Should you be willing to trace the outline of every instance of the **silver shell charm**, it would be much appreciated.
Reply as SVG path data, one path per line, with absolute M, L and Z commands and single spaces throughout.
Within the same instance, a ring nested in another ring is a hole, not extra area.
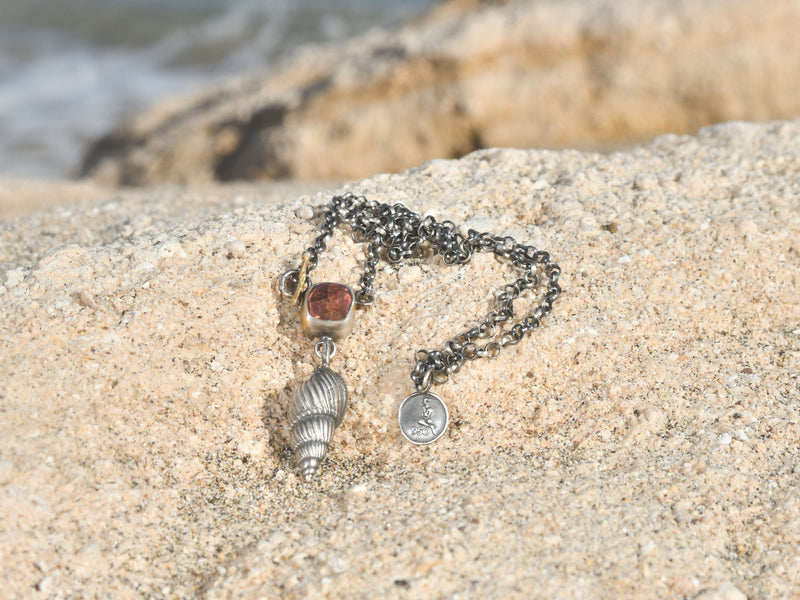
M 348 401 L 348 394 L 343 377 L 324 366 L 316 369 L 309 378 L 301 387 L 289 406 L 290 441 L 297 465 L 306 481 L 310 481 L 318 469 L 321 462 L 326 455 L 336 429 L 344 418 Z

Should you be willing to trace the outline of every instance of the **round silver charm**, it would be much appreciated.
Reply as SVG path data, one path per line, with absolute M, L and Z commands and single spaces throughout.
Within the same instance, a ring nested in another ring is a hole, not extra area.
M 442 399 L 438 396 L 430 392 L 417 392 L 404 399 L 399 408 L 398 419 L 401 432 L 408 441 L 415 444 L 427 444 L 435 441 L 443 435 L 447 427 L 449 418 L 447 409 Z

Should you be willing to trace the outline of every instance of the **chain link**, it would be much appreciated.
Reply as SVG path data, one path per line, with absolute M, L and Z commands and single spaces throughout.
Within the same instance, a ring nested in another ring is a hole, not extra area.
M 546 252 L 519 243 L 510 236 L 503 237 L 470 229 L 464 237 L 450 221 L 437 222 L 433 217 L 418 215 L 401 204 L 389 205 L 349 193 L 333 198 L 324 211 L 321 232 L 303 255 L 308 273 L 317 266 L 320 253 L 327 249 L 327 243 L 335 228 L 343 223 L 347 224 L 355 241 L 367 244 L 364 271 L 360 279 L 360 288 L 356 293 L 356 304 L 369 307 L 375 300 L 373 285 L 379 262 L 382 258 L 393 264 L 410 259 L 419 259 L 431 254 L 440 256 L 446 265 L 460 265 L 468 262 L 475 252 L 491 252 L 522 270 L 521 276 L 514 282 L 505 285 L 497 295 L 498 307 L 487 314 L 480 324 L 454 337 L 440 350 L 425 349 L 416 352 L 411 378 L 418 390 L 427 390 L 434 384 L 444 383 L 467 362 L 480 358 L 495 358 L 508 346 L 517 344 L 529 333 L 540 326 L 542 318 L 550 313 L 561 291 L 558 281 L 561 269 Z M 515 320 L 514 301 L 526 291 L 544 287 L 540 301 L 532 311 L 502 331 L 503 325 Z M 299 269 L 285 273 L 281 280 L 281 287 L 285 294 L 296 291 L 287 288 L 287 280 L 297 286 Z

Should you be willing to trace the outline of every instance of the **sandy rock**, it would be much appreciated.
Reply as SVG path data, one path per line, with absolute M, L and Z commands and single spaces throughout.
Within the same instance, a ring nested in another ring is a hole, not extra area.
M 479 2 L 452 2 L 398 31 L 374 31 L 340 46 L 304 49 L 270 71 L 248 74 L 187 98 L 176 98 L 142 113 L 98 143 L 86 159 L 84 172 L 106 183 L 130 184 L 289 177 L 306 179 L 357 178 L 380 172 L 395 172 L 431 158 L 459 156 L 480 147 L 613 147 L 667 132 L 688 132 L 710 123 L 734 119 L 796 118 L 800 113 L 800 43 L 800 8 L 796 1 L 714 0 L 699 3 L 664 0 L 526 0 L 487 6 Z
M 82 200 L 98 199 L 108 196 L 112 191 L 88 181 L 43 181 L 5 177 L 0 177 L 0 220 L 22 216 L 48 208 L 67 205 Z
M 152 198 L 124 197 L 47 213 L 0 224 L 0 273 L 0 588 L 6 598 L 57 597 L 670 598 L 737 590 L 749 598 L 790 597 L 800 586 L 799 380 L 800 374 L 800 122 L 759 125 L 736 123 L 704 130 L 696 137 L 665 136 L 644 147 L 606 156 L 569 151 L 484 150 L 457 161 L 432 161 L 403 174 L 372 177 L 351 188 L 370 197 L 515 237 L 551 252 L 563 268 L 564 293 L 540 330 L 496 359 L 471 362 L 447 385 L 435 388 L 449 404 L 453 426 L 435 446 L 411 447 L 397 432 L 396 407 L 407 392 L 414 350 L 437 346 L 484 315 L 494 289 L 511 276 L 505 265 L 483 254 L 464 267 L 447 267 L 437 259 L 421 260 L 411 274 L 380 264 L 375 307 L 362 311 L 332 363 L 350 385 L 351 405 L 318 481 L 300 482 L 288 453 L 285 412 L 289 397 L 316 363 L 311 344 L 299 331 L 296 312 L 279 296 L 275 277 L 293 265 L 317 231 L 301 207 L 325 202 L 328 193 L 264 204 L 256 189 L 236 206 L 208 197 L 207 209 L 186 212 L 185 190 L 162 191 Z M 362 249 L 339 233 L 320 263 L 317 280 L 357 282 Z M 50 218 L 59 233 L 41 229 Z
M 730 583 L 726 583 L 716 588 L 704 590 L 694 598 L 696 600 L 747 600 L 747 596 L 733 585 Z
M 139 190 L 112 191 L 81 182 L 42 182 L 8 179 L 0 181 L 0 219 L 35 211 L 36 207 L 49 206 L 52 210 L 42 210 L 28 216 L 25 220 L 11 221 L 5 225 L 0 240 L 0 272 L 23 273 L 30 264 L 39 260 L 52 248 L 73 243 L 86 247 L 121 239 L 136 239 L 142 236 L 153 236 L 176 222 L 202 219 L 225 212 L 238 210 L 255 203 L 268 204 L 313 193 L 331 187 L 332 183 L 298 182 L 275 182 L 208 185 L 192 188 L 157 187 Z M 299 205 L 298 209 L 304 215 L 307 207 Z M 15 223 L 24 223 L 24 227 L 17 227 Z

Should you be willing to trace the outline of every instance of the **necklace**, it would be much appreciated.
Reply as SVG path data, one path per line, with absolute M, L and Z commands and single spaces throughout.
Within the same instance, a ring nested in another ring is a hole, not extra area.
M 438 222 L 433 217 L 416 214 L 401 204 L 389 205 L 349 193 L 333 198 L 324 210 L 321 231 L 314 241 L 303 253 L 300 267 L 284 273 L 279 279 L 280 291 L 301 309 L 300 320 L 305 333 L 316 338 L 315 351 L 322 363 L 302 385 L 289 406 L 290 442 L 299 470 L 307 481 L 311 480 L 326 455 L 336 429 L 343 421 L 348 401 L 348 392 L 343 378 L 328 367 L 336 352 L 335 341 L 351 332 L 356 307 L 368 307 L 375 303 L 374 283 L 381 258 L 392 264 L 439 255 L 444 265 L 464 265 L 477 252 L 490 252 L 522 271 L 516 281 L 506 284 L 497 295 L 498 306 L 487 314 L 481 323 L 452 338 L 439 350 L 417 350 L 411 378 L 416 390 L 403 400 L 399 408 L 398 420 L 401 434 L 413 444 L 427 444 L 439 439 L 448 427 L 448 411 L 442 398 L 430 391 L 433 385 L 443 384 L 466 363 L 479 358 L 497 358 L 505 347 L 516 344 L 541 324 L 541 319 L 550 312 L 561 291 L 558 281 L 561 270 L 546 252 L 518 243 L 514 238 L 469 230 L 465 237 L 451 221 Z M 343 224 L 347 226 L 354 241 L 366 244 L 364 268 L 357 291 L 345 284 L 332 282 L 312 283 L 310 276 L 336 227 Z M 530 314 L 515 320 L 514 301 L 526 290 L 533 290 L 538 300 Z

